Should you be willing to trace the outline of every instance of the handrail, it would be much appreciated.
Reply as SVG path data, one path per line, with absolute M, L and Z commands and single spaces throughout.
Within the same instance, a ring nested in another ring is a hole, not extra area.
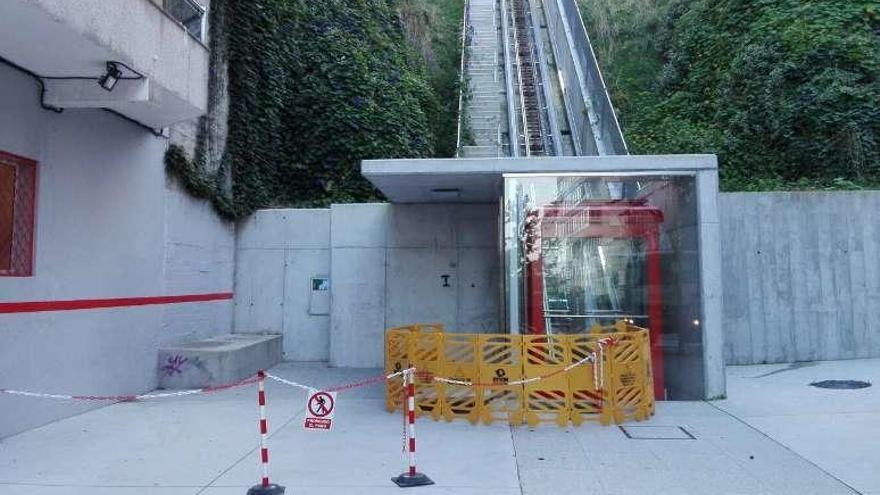
M 565 86 L 563 96 L 577 155 L 604 155 L 629 154 L 605 84 L 596 60 L 595 55 L 575 0 L 543 0 L 544 11 L 558 69 Z
M 463 121 L 465 117 L 464 110 L 464 92 L 466 88 L 466 71 L 467 49 L 467 29 L 469 16 L 470 0 L 465 0 L 464 5 L 464 9 L 462 22 L 461 45 L 460 80 L 459 94 L 458 113 L 457 139 L 456 146 L 456 157 L 460 157 L 462 145 Z

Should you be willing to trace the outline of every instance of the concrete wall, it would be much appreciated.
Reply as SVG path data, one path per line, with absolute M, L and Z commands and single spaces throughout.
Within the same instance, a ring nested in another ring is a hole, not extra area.
M 168 142 L 110 113 L 97 110 L 67 111 L 61 114 L 44 111 L 38 106 L 38 88 L 31 78 L 0 65 L 0 149 L 37 160 L 39 179 L 34 276 L 25 278 L 0 277 L 0 302 L 48 301 L 232 292 L 233 228 L 217 219 L 207 204 L 193 200 L 166 182 L 162 160 Z M 157 386 L 157 348 L 165 342 L 231 331 L 231 301 L 68 311 L 0 314 L 0 387 L 62 393 L 103 394 L 128 394 L 146 392 Z M 98 405 L 80 404 L 0 395 L 0 438 Z
M 326 297 L 325 308 L 318 307 L 322 301 L 312 300 L 311 277 L 330 275 L 330 209 L 278 209 L 274 210 L 260 210 L 239 225 L 237 241 L 237 257 L 235 291 L 235 331 L 241 333 L 269 332 L 283 334 L 284 359 L 299 361 L 325 361 L 329 359 L 330 337 L 329 293 L 315 294 L 315 298 Z
M 235 332 L 275 332 L 284 334 L 284 358 L 299 361 L 329 361 L 332 365 L 347 367 L 376 367 L 382 364 L 384 331 L 387 327 L 417 322 L 443 322 L 450 331 L 497 332 L 499 311 L 497 224 L 497 210 L 494 205 L 457 204 L 354 204 L 333 205 L 331 209 L 296 210 L 292 209 L 262 210 L 240 224 L 238 231 L 235 291 Z M 311 290 L 312 277 L 330 276 L 330 293 Z
M 724 299 L 725 357 L 728 364 L 741 364 L 880 357 L 880 219 L 880 191 L 862 192 L 734 193 L 721 194 Z
M 383 331 L 389 327 L 416 322 L 443 322 L 449 331 L 493 332 L 499 330 L 500 278 L 500 256 L 498 244 L 497 206 L 484 204 L 362 204 L 358 205 L 333 205 L 331 212 L 331 270 L 332 303 L 330 364 L 338 366 L 367 367 L 381 366 L 383 361 Z

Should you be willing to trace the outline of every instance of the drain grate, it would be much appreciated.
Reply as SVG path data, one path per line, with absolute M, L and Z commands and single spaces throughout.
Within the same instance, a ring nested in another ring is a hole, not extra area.
M 846 389 L 846 390 L 867 388 L 872 385 L 870 382 L 858 380 L 825 380 L 823 381 L 813 382 L 809 384 L 814 387 L 828 389 Z
M 695 440 L 696 438 L 682 426 L 619 426 L 620 430 L 625 434 L 627 438 L 637 440 Z

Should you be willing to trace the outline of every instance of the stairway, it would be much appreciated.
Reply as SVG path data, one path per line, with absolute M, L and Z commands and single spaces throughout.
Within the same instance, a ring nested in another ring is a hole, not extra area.
M 461 141 L 460 157 L 492 157 L 507 156 L 507 134 L 504 124 L 506 120 L 505 107 L 503 59 L 500 30 L 500 13 L 497 7 L 498 0 L 470 0 L 466 14 L 466 37 L 465 41 L 466 59 L 465 67 L 466 95 L 464 103 L 465 125 L 465 134 Z

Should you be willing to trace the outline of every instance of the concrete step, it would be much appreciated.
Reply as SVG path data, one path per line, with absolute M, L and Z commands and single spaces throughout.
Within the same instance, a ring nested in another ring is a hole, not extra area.
M 282 360 L 282 336 L 277 334 L 229 334 L 205 339 L 166 346 L 159 349 L 158 375 L 160 388 L 171 389 L 188 389 L 219 385 L 237 381 L 254 375 L 257 371 L 270 368 Z

